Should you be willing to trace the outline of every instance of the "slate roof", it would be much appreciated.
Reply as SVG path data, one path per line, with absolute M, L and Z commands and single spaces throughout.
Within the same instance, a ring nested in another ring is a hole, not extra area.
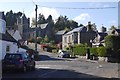
M 0 40 L 11 42 L 16 42 L 17 44 L 17 42 L 6 30 L 6 33 L 5 34 L 1 33 L 0 34 Z
M 65 34 L 70 34 L 74 32 L 86 32 L 87 28 L 83 26 L 84 27 L 79 27 L 74 29 L 71 31 L 70 31 L 67 33 Z
M 120 29 L 114 29 L 119 33 L 120 33 Z
M 55 34 L 58 35 L 62 35 L 66 33 L 66 30 L 62 30 L 60 31 L 59 31 Z
M 100 35 L 100 41 L 104 40 L 104 38 L 109 34 L 100 32 L 97 34 Z

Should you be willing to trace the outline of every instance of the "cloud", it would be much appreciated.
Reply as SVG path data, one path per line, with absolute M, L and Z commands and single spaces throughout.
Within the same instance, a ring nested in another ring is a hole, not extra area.
M 60 15 L 56 9 L 52 8 L 40 7 L 42 8 L 38 8 L 37 15 L 41 14 L 40 13 L 44 15 L 46 19 L 49 15 L 52 15 L 52 17 L 54 20 L 58 18 Z M 33 11 L 30 15 L 31 18 L 34 18 L 35 16 L 35 11 Z
M 39 9 L 38 8 L 38 13 L 40 13 L 44 15 L 46 19 L 49 15 L 53 15 L 52 16 L 54 20 L 58 18 L 60 15 L 57 11 L 57 10 L 53 8 L 49 8 L 43 7 Z
M 91 18 L 89 14 L 87 13 L 83 13 L 73 19 L 74 20 L 78 22 L 82 22 L 80 21 L 84 22 L 82 21 L 87 21 Z
M 38 8 L 37 15 L 41 14 L 40 13 L 44 15 L 46 19 L 47 18 L 48 18 L 49 15 L 52 15 L 53 20 L 56 20 L 60 15 L 56 9 L 52 8 L 40 7 L 42 8 Z M 32 20 L 32 18 L 35 18 L 35 11 L 33 11 L 30 15 L 31 20 L 30 23 Z

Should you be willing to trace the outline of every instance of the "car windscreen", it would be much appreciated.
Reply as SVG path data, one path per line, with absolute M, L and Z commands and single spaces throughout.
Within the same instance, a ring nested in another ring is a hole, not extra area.
M 5 59 L 15 59 L 16 60 L 21 59 L 21 55 L 19 54 L 9 54 L 5 56 Z

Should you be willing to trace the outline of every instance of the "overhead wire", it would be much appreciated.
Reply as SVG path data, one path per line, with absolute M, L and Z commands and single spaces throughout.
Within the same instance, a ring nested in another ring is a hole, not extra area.
M 73 10 L 78 9 L 110 9 L 119 8 L 117 7 L 85 7 L 87 8 L 83 7 L 82 8 L 70 7 L 56 7 L 58 6 L 54 7 L 46 6 L 42 6 L 37 4 L 32 0 L 32 2 L 33 4 L 38 6 L 41 7 L 51 8 L 64 9 L 75 9 Z
M 90 8 L 86 7 L 87 8 L 83 7 L 81 8 L 69 7 L 53 7 L 47 6 L 43 6 L 37 5 L 40 7 L 42 7 L 52 8 L 63 9 L 74 9 L 72 10 L 79 9 L 113 9 L 118 7 L 88 7 Z

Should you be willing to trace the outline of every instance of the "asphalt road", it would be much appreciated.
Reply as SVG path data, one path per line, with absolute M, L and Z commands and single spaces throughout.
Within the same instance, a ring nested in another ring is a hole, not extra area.
M 33 79 L 49 78 L 68 78 L 72 79 L 73 78 L 77 78 L 81 80 L 84 79 L 82 80 L 86 79 L 91 80 L 89 79 L 94 80 L 96 77 L 96 79 L 101 78 L 118 78 L 119 74 L 118 73 L 118 68 L 119 68 L 117 63 L 111 63 L 99 62 L 87 61 L 86 59 L 76 58 L 58 58 L 56 54 L 45 52 L 41 52 L 39 53 L 40 57 L 39 55 L 39 59 L 40 60 L 36 61 L 36 69 L 34 71 L 30 71 L 23 73 L 18 72 L 16 71 L 12 71 L 5 73 L 2 74 L 2 79 L 5 80 L 7 79 L 10 80 L 10 79 L 13 80 L 13 78 L 15 78 L 23 80 L 23 78 L 28 79 L 35 80 Z

